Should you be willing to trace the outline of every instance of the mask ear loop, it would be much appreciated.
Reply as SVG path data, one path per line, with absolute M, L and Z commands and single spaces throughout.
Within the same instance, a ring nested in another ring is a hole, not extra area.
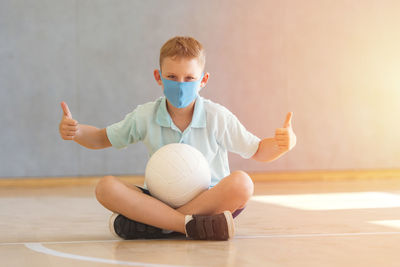
M 200 92 L 203 87 L 201 87 L 201 84 L 204 77 L 204 72 L 203 72 L 201 78 L 200 79 L 199 90 L 198 88 L 197 94 Z

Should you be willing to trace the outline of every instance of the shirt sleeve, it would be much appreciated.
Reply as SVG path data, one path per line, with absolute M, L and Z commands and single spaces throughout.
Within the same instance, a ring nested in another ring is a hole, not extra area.
M 260 140 L 259 138 L 248 131 L 246 129 L 240 122 L 235 115 L 229 112 L 226 116 L 223 125 L 222 133 L 220 140 L 221 144 L 229 151 L 238 154 L 242 157 L 246 159 L 250 158 L 257 152 Z
M 109 140 L 113 147 L 120 149 L 126 147 L 127 145 L 135 143 L 142 140 L 141 129 L 142 124 L 138 118 L 138 112 L 136 108 L 134 111 L 126 115 L 122 121 L 115 123 L 107 127 L 106 130 L 107 136 Z

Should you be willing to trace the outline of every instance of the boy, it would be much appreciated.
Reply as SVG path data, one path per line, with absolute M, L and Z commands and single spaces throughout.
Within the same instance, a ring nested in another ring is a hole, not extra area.
M 154 70 L 155 81 L 162 87 L 165 96 L 156 101 L 140 105 L 120 122 L 102 129 L 87 125 L 82 125 L 73 119 L 66 103 L 62 102 L 63 116 L 59 128 L 61 136 L 64 140 L 73 140 L 79 144 L 91 149 L 100 149 L 110 147 L 122 148 L 132 143 L 143 141 L 151 154 L 164 145 L 171 143 L 187 143 L 201 151 L 208 161 L 211 169 L 212 179 L 211 188 L 177 209 L 172 208 L 151 196 L 147 189 L 126 183 L 115 177 L 108 176 L 101 179 L 96 188 L 96 197 L 103 206 L 114 213 L 110 219 L 110 231 L 123 239 L 150 238 L 163 238 L 179 233 L 193 239 L 226 240 L 234 235 L 234 227 L 233 218 L 241 212 L 253 193 L 253 183 L 249 175 L 242 171 L 229 172 L 227 152 L 229 151 L 240 154 L 243 158 L 252 158 L 258 161 L 271 162 L 292 149 L 296 142 L 296 138 L 291 126 L 292 113 L 288 113 L 284 127 L 276 130 L 275 137 L 261 140 L 247 131 L 233 114 L 223 107 L 199 96 L 199 90 L 206 86 L 210 73 L 204 72 L 205 62 L 205 53 L 201 44 L 192 37 L 174 37 L 166 42 L 160 50 L 160 69 Z

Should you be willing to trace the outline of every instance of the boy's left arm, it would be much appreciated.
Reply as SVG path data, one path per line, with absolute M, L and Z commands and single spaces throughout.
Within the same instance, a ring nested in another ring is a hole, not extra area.
M 291 121 L 293 113 L 289 112 L 287 115 L 283 128 L 276 129 L 275 133 L 275 137 L 271 138 L 266 138 L 260 141 L 259 146 L 257 151 L 252 158 L 258 161 L 266 162 L 270 162 L 278 158 L 293 148 L 296 144 L 296 136 L 293 131 L 291 124 Z

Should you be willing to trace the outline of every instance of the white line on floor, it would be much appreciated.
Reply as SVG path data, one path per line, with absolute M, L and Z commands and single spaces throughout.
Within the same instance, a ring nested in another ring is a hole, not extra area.
M 131 266 L 136 266 L 157 267 L 178 267 L 178 265 L 155 264 L 146 263 L 138 262 L 123 261 L 108 259 L 84 256 L 61 252 L 51 249 L 45 247 L 40 243 L 26 243 L 25 246 L 30 249 L 39 253 L 65 258 L 67 258 L 77 260 L 93 262 L 102 263 L 122 265 Z
M 4 243 L 0 243 L 0 247 L 2 244 L 3 246 L 10 245 L 24 245 L 28 243 L 32 243 L 51 244 L 75 244 L 98 243 L 106 243 L 111 242 L 109 243 L 116 242 L 126 242 L 126 240 L 113 240 L 109 239 L 111 240 L 86 240 L 68 241 L 55 241 L 29 242 L 14 242 Z M 147 241 L 145 240 L 140 240 L 143 241 Z
M 322 233 L 288 234 L 283 234 L 261 235 L 238 235 L 233 238 L 236 239 L 246 239 L 267 238 L 290 238 L 313 237 L 330 237 L 351 236 L 355 236 L 378 235 L 400 235 L 400 232 L 358 232 L 353 233 Z M 133 242 L 136 240 L 79 240 L 77 241 L 51 241 L 37 242 L 43 244 L 73 244 L 96 243 L 129 242 Z M 17 245 L 24 245 L 33 242 L 11 242 L 7 243 L 0 243 L 0 246 Z M 143 242 L 145 241 L 150 242 L 158 239 L 154 239 L 148 240 L 142 239 L 137 241 Z M 165 238 L 161 240 L 166 240 Z

